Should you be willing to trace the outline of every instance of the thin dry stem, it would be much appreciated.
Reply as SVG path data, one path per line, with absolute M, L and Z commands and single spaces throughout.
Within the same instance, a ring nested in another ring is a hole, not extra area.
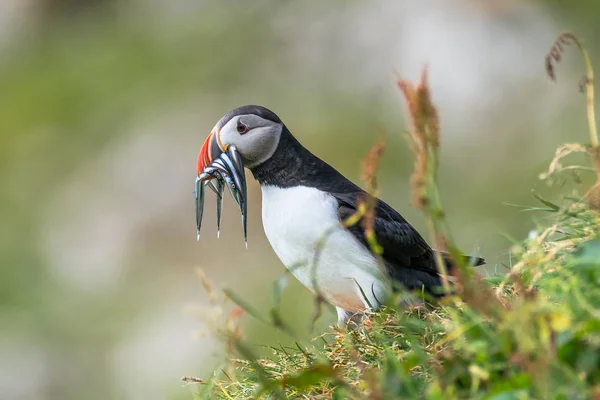
M 586 104 L 589 134 L 591 147 L 588 152 L 592 160 L 596 173 L 597 181 L 593 187 L 586 193 L 585 197 L 593 208 L 600 209 L 600 145 L 597 132 L 595 113 L 594 86 L 594 75 L 593 66 L 588 52 L 582 41 L 571 31 L 560 34 L 545 59 L 547 75 L 553 80 L 556 80 L 555 65 L 559 62 L 564 51 L 563 46 L 575 43 L 579 49 L 585 65 L 586 73 L 580 85 L 586 91 Z
M 447 250 L 448 236 L 449 232 L 443 229 L 443 215 L 441 201 L 436 184 L 436 180 L 438 164 L 438 153 L 440 145 L 439 130 L 439 120 L 436 108 L 432 103 L 427 78 L 427 70 L 425 69 L 417 86 L 402 79 L 398 79 L 397 84 L 404 96 L 411 122 L 408 136 L 410 145 L 415 157 L 414 171 L 411 177 L 411 185 L 413 196 L 413 204 L 426 214 L 427 222 L 434 244 L 438 250 Z M 445 292 L 450 293 L 450 286 L 448 280 L 448 272 L 443 258 L 440 253 L 436 250 L 435 259 Z
M 557 148 L 555 155 L 549 166 L 547 171 L 539 176 L 540 179 L 547 179 L 557 173 L 562 171 L 566 169 L 561 163 L 562 159 L 569 155 L 573 153 L 581 152 L 586 153 L 587 149 L 580 144 L 576 143 L 572 143 L 570 144 L 564 144 Z
M 362 225 L 365 232 L 365 237 L 372 251 L 378 255 L 382 254 L 383 248 L 377 243 L 374 227 L 375 218 L 376 214 L 375 210 L 376 206 L 377 184 L 377 173 L 379 169 L 380 160 L 385 148 L 385 143 L 381 135 L 376 143 L 371 149 L 363 161 L 361 178 L 367 183 L 367 190 L 369 194 L 361 203 L 365 205 L 364 217 L 362 219 Z

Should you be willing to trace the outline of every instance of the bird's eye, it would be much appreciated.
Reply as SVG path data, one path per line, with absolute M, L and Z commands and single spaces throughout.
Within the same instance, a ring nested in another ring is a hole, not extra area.
M 240 121 L 238 121 L 236 128 L 238 133 L 241 135 L 246 133 L 249 129 L 248 126 Z

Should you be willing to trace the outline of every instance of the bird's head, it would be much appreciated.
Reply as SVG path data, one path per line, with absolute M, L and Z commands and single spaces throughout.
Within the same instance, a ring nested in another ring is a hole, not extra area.
M 248 105 L 234 109 L 221 118 L 212 130 L 203 145 L 198 156 L 197 173 L 199 174 L 214 160 L 231 145 L 234 145 L 241 156 L 247 168 L 252 168 L 268 160 L 274 153 L 278 145 L 284 125 L 277 115 L 264 107 L 252 105 Z

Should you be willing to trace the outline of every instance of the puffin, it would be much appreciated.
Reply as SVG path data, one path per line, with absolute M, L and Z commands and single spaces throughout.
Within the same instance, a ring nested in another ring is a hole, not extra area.
M 342 222 L 356 214 L 367 193 L 301 144 L 273 111 L 259 105 L 246 105 L 233 109 L 220 119 L 205 140 L 198 157 L 198 175 L 221 156 L 235 149 L 243 165 L 236 178 L 245 187 L 244 167 L 249 170 L 260 186 L 262 194 L 262 221 L 265 234 L 273 250 L 286 268 L 306 287 L 337 308 L 338 326 L 343 326 L 356 316 L 376 309 L 383 305 L 393 291 L 399 288 L 426 293 L 434 298 L 443 296 L 442 283 L 434 257 L 434 251 L 412 225 L 397 211 L 381 199 L 375 198 L 373 226 L 377 242 L 382 250 L 380 255 L 374 254 L 367 242 L 361 222 L 350 225 Z M 470 265 L 481 265 L 485 261 L 478 257 L 468 257 Z M 245 204 L 246 199 L 237 195 L 236 200 Z M 444 254 L 447 265 L 451 267 L 450 257 Z M 241 212 L 245 231 L 245 214 Z

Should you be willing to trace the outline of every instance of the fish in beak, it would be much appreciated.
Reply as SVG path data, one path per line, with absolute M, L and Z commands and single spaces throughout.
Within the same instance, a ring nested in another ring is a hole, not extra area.
M 238 205 L 240 210 L 245 243 L 247 248 L 247 190 L 244 166 L 241 156 L 234 145 L 221 145 L 219 137 L 219 131 L 215 128 L 206 139 L 199 153 L 197 164 L 197 174 L 194 191 L 195 198 L 197 233 L 197 240 L 199 240 L 204 204 L 205 186 L 207 186 L 217 194 L 217 221 L 218 237 L 220 232 L 224 188 L 227 186 L 231 195 Z

